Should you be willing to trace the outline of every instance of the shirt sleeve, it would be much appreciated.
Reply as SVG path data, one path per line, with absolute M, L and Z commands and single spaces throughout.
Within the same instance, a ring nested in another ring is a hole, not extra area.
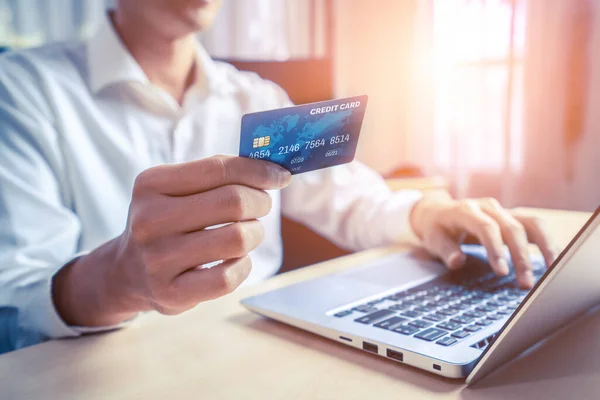
M 393 193 L 379 174 L 358 161 L 347 164 L 297 175 L 292 178 L 292 183 L 282 191 L 282 213 L 289 218 L 303 224 L 342 247 L 353 250 L 360 250 L 397 243 L 418 244 L 419 240 L 411 228 L 409 217 L 413 207 L 422 197 L 421 191 L 406 190 Z M 283 90 L 272 82 L 267 82 L 268 89 L 274 93 L 275 103 L 271 107 L 284 107 L 293 105 Z
M 290 185 L 282 191 L 282 212 L 289 218 L 304 224 L 338 245 L 353 250 L 361 250 L 379 246 L 401 243 L 416 244 L 420 241 L 412 230 L 409 219 L 413 206 L 422 196 L 421 192 L 407 190 L 393 193 L 379 174 L 357 161 L 352 163 L 294 176 Z
M 36 83 L 28 76 L 9 76 L 4 68 L 0 74 L 0 308 L 16 311 L 16 322 L 0 320 L 16 349 L 52 338 L 77 336 L 86 330 L 68 326 L 57 313 L 51 295 L 52 278 L 61 267 L 77 257 L 81 228 L 79 219 L 70 204 L 65 164 L 61 156 L 59 136 L 54 128 L 50 110 L 39 92 L 27 85 Z

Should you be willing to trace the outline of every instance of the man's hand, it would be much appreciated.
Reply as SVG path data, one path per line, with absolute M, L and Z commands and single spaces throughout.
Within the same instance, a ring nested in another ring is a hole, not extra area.
M 119 237 L 61 270 L 54 279 L 53 294 L 58 311 L 68 324 L 92 326 L 118 323 L 140 311 L 155 310 L 165 314 L 177 314 L 193 307 L 199 303 L 225 295 L 239 286 L 250 273 L 251 263 L 247 254 L 262 242 L 264 234 L 262 225 L 257 219 L 268 214 L 271 208 L 271 198 L 265 190 L 284 188 L 292 178 L 288 171 L 272 163 L 244 158 L 219 156 L 183 164 L 154 167 L 141 173 L 135 181 L 127 226 L 123 234 Z M 203 265 L 220 260 L 224 262 L 210 268 L 202 268 Z
M 542 221 L 533 216 L 523 215 L 503 209 L 495 199 L 462 200 L 456 201 L 445 195 L 425 196 L 414 208 L 411 215 L 411 224 L 415 232 L 422 239 L 426 249 L 443 260 L 449 269 L 458 269 L 465 265 L 466 257 L 459 247 L 467 235 L 473 236 L 486 248 L 490 265 L 497 274 L 503 276 L 509 273 L 509 268 L 505 253 L 504 244 L 508 247 L 512 258 L 519 285 L 524 288 L 531 288 L 534 282 L 528 248 L 528 242 L 536 244 L 541 251 L 548 266 L 553 263 L 558 254 L 557 248 L 551 241 Z

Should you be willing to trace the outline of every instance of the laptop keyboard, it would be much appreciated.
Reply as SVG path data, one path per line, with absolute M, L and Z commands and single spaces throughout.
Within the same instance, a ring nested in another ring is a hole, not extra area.
M 479 272 L 465 269 L 450 273 L 416 287 L 377 299 L 334 314 L 336 318 L 353 318 L 354 322 L 390 331 L 447 347 L 467 338 L 497 321 L 505 321 L 517 308 L 529 291 L 518 288 L 514 271 L 504 277 L 497 277 L 486 264 L 485 269 L 479 268 Z M 534 281 L 539 280 L 546 270 L 544 262 L 534 262 Z M 483 350 L 495 336 L 491 336 L 471 346 Z

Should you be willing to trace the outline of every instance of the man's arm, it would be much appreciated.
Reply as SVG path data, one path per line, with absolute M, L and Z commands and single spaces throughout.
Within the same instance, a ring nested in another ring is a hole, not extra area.
M 307 225 L 312 229 L 339 245 L 352 250 L 360 250 L 402 242 L 419 243 L 410 223 L 410 213 L 413 206 L 421 199 L 422 195 L 420 191 L 405 191 L 393 194 L 381 176 L 358 161 L 348 164 L 295 176 L 289 187 L 282 191 L 282 211 L 287 217 Z
M 66 325 L 56 312 L 51 296 L 51 280 L 55 272 L 76 254 L 80 231 L 80 220 L 65 204 L 68 200 L 68 195 L 60 189 L 65 180 L 58 138 L 54 129 L 48 110 L 43 107 L 41 99 L 27 96 L 15 77 L 0 82 L 0 176 L 0 306 L 17 309 L 17 331 L 13 336 L 17 337 L 17 347 L 33 344 L 50 337 L 74 336 L 79 333 Z M 21 96 L 15 98 L 11 94 L 21 92 Z
M 248 254 L 263 241 L 263 227 L 258 219 L 270 211 L 271 199 L 266 190 L 282 189 L 289 183 L 290 173 L 272 163 L 235 157 L 216 157 L 183 164 L 154 167 L 141 173 L 135 182 L 125 231 L 115 239 L 82 256 L 78 254 L 82 223 L 71 208 L 66 167 L 63 163 L 59 137 L 40 91 L 30 87 L 24 90 L 20 83 L 34 84 L 28 79 L 7 79 L 0 70 L 0 215 L 0 306 L 17 310 L 17 348 L 50 338 L 75 336 L 83 332 L 111 329 L 141 311 L 154 310 L 167 314 L 176 314 L 193 307 L 200 302 L 221 296 L 235 289 L 249 275 L 251 264 Z M 223 261 L 210 269 L 201 265 Z
M 543 222 L 530 216 L 514 214 L 504 209 L 494 199 L 464 200 L 454 200 L 444 192 L 424 196 L 414 191 L 391 192 L 381 177 L 360 163 L 354 163 L 298 176 L 282 194 L 282 209 L 287 216 L 307 225 L 317 232 L 346 248 L 359 249 L 385 245 L 410 240 L 419 240 L 426 249 L 441 259 L 451 269 L 463 267 L 466 259 L 459 246 L 467 235 L 472 235 L 486 248 L 492 269 L 499 275 L 506 275 L 509 271 L 504 245 L 508 247 L 512 257 L 519 282 L 522 287 L 531 287 L 533 283 L 532 267 L 528 250 L 528 240 L 538 245 L 549 266 L 558 254 L 543 226 Z
M 504 209 L 494 199 L 454 200 L 446 193 L 440 192 L 424 195 L 415 191 L 391 192 L 380 175 L 358 162 L 295 176 L 291 185 L 282 192 L 282 211 L 288 217 L 302 223 L 343 247 L 356 250 L 402 242 L 420 243 L 431 253 L 439 257 L 450 269 L 463 267 L 466 259 L 460 248 L 461 243 L 467 235 L 474 236 L 486 248 L 490 263 L 495 272 L 501 275 L 508 273 L 505 244 L 510 251 L 519 283 L 524 287 L 529 287 L 533 284 L 532 266 L 528 251 L 528 241 L 538 245 L 548 265 L 552 263 L 558 252 L 541 220 L 531 216 L 517 214 Z M 285 107 L 292 104 L 282 88 L 269 82 L 259 81 L 264 99 L 273 99 L 267 108 Z
M 268 214 L 271 208 L 271 199 L 266 190 L 282 189 L 290 182 L 291 174 L 273 163 L 236 157 L 217 156 L 210 158 L 181 164 L 157 166 L 142 172 L 136 179 L 126 228 L 123 234 L 60 270 L 54 280 L 54 298 L 59 312 L 69 324 L 94 326 L 120 323 L 141 311 L 155 310 L 168 315 L 178 314 L 195 306 L 199 303 L 225 295 L 239 286 L 250 273 L 251 263 L 248 254 L 262 242 L 264 235 L 262 224 L 258 219 Z M 217 261 L 223 262 L 210 268 L 201 267 Z

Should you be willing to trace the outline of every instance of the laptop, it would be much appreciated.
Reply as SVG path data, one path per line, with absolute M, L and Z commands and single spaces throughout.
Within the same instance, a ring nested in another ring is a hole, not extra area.
M 536 285 L 529 291 L 520 289 L 516 283 L 514 272 L 505 277 L 497 277 L 486 262 L 485 250 L 479 246 L 464 246 L 469 265 L 459 271 L 449 272 L 442 264 L 420 251 L 390 255 L 369 263 L 244 299 L 241 303 L 254 312 L 355 348 L 445 377 L 466 379 L 468 385 L 476 382 L 600 303 L 600 207 L 553 264 L 547 269 L 541 257 L 533 257 Z

